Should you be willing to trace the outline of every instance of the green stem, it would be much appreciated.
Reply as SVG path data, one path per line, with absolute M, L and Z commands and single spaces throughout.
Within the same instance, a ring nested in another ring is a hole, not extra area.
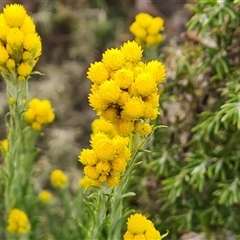
M 110 221 L 109 225 L 108 240 L 117 239 L 122 239 L 121 230 L 122 230 L 123 210 L 123 195 L 125 192 L 127 188 L 129 182 L 132 176 L 133 171 L 136 164 L 137 159 L 138 149 L 136 141 L 137 140 L 133 135 L 132 138 L 130 142 L 130 146 L 132 150 L 132 160 L 131 160 L 127 169 L 125 173 L 122 177 L 120 182 L 119 185 L 114 188 L 111 195 L 110 202 L 110 212 L 109 221 Z M 141 146 L 142 142 L 140 145 Z

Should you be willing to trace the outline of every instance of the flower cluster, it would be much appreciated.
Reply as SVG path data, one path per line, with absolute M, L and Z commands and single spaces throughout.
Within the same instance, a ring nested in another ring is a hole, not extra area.
M 121 137 L 117 135 L 111 138 L 102 132 L 98 132 L 93 134 L 91 138 L 91 145 L 92 149 L 83 149 L 80 154 L 79 157 L 80 162 L 84 165 L 84 170 L 85 178 L 79 183 L 83 186 L 91 185 L 95 186 L 99 186 L 102 184 L 107 183 L 107 185 L 111 187 L 115 187 L 119 183 L 121 175 L 126 169 L 127 164 L 131 157 L 131 153 L 128 147 L 129 139 Z
M 148 47 L 152 45 L 156 45 L 160 44 L 163 40 L 163 36 L 160 32 L 164 29 L 164 20 L 160 17 L 155 17 L 155 18 L 150 15 L 146 13 L 140 13 L 136 15 L 135 20 L 130 27 L 130 31 L 135 37 L 135 41 L 144 46 Z
M 141 62 L 142 54 L 142 48 L 134 41 L 128 41 L 122 45 L 120 49 L 114 48 L 106 50 L 103 54 L 101 61 L 91 64 L 88 70 L 88 78 L 92 81 L 91 92 L 89 95 L 89 102 L 98 115 L 114 125 L 115 129 L 119 135 L 124 137 L 127 136 L 133 132 L 137 133 L 141 136 L 146 136 L 152 131 L 151 127 L 148 123 L 149 120 L 155 119 L 159 113 L 158 109 L 159 105 L 159 97 L 158 84 L 164 80 L 166 73 L 164 65 L 159 60 L 154 60 L 147 63 Z
M 41 202 L 46 204 L 50 202 L 52 199 L 52 195 L 49 191 L 45 190 L 43 190 L 39 193 L 38 197 Z
M 50 176 L 51 185 L 56 188 L 65 188 L 67 184 L 68 181 L 68 177 L 66 176 L 62 170 L 57 169 L 53 171 L 52 172 Z
M 141 214 L 137 213 L 133 215 L 132 215 L 128 218 L 127 227 L 127 231 L 124 235 L 124 240 L 131 240 L 135 239 L 144 240 L 161 240 L 162 238 L 159 231 L 156 230 L 153 223 L 144 216 Z
M 49 100 L 42 100 L 35 98 L 30 101 L 29 102 L 27 111 L 24 113 L 24 117 L 27 124 L 31 125 L 31 127 L 35 130 L 41 130 L 43 126 L 52 122 L 54 121 L 55 115 L 52 108 L 51 104 Z
M 30 224 L 27 216 L 24 212 L 20 210 L 15 208 L 16 209 L 12 209 L 9 215 L 8 222 L 7 231 L 12 234 L 24 234 L 29 232 L 30 230 Z
M 14 74 L 17 73 L 18 80 L 21 81 L 27 78 L 31 74 L 32 70 L 41 54 L 42 49 L 40 37 L 36 32 L 35 27 L 33 20 L 27 13 L 23 6 L 19 4 L 10 4 L 3 9 L 3 13 L 0 13 L 0 72 L 4 75 Z

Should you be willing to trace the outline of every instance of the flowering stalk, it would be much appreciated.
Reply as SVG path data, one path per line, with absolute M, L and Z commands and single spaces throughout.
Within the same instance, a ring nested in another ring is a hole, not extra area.
M 103 54 L 102 61 L 91 64 L 88 73 L 88 78 L 93 82 L 89 96 L 89 100 L 90 104 L 100 117 L 97 122 L 102 126 L 98 127 L 95 120 L 93 124 L 93 132 L 90 143 L 92 149 L 83 149 L 79 156 L 79 160 L 84 166 L 84 172 L 85 176 L 82 181 L 83 187 L 94 186 L 100 188 L 100 193 L 108 198 L 99 196 L 95 207 L 101 216 L 92 220 L 97 227 L 98 237 L 104 225 L 108 234 L 107 239 L 121 239 L 121 234 L 122 222 L 124 215 L 123 203 L 122 202 L 124 197 L 134 195 L 134 193 L 125 193 L 128 183 L 133 174 L 133 170 L 136 165 L 137 154 L 153 130 L 149 122 L 155 119 L 159 113 L 158 107 L 159 103 L 158 83 L 162 82 L 166 74 L 164 65 L 159 61 L 155 60 L 147 63 L 141 62 L 142 54 L 142 48 L 135 41 L 124 43 L 120 49 L 108 49 Z M 92 238 L 98 238 L 93 231 L 94 236 L 88 236 Z M 102 208 L 103 203 L 108 208 Z
M 6 239 L 11 239 L 15 237 L 18 239 L 28 239 L 29 230 L 33 239 L 36 232 L 37 223 L 35 214 L 38 210 L 36 204 L 37 200 L 34 187 L 31 183 L 32 167 L 37 151 L 35 147 L 35 143 L 42 126 L 53 121 L 54 115 L 50 104 L 47 100 L 41 101 L 34 105 L 32 102 L 28 103 L 28 80 L 33 73 L 33 68 L 42 52 L 41 41 L 35 29 L 35 24 L 22 5 L 18 4 L 10 4 L 5 7 L 0 15 L 0 72 L 6 84 L 6 88 L 9 105 L 9 113 L 6 118 L 7 130 L 7 139 L 8 147 L 4 154 L 4 164 L 3 168 L 4 178 L 4 219 L 6 224 L 8 220 L 7 231 L 10 236 Z M 31 113 L 29 115 L 29 108 Z

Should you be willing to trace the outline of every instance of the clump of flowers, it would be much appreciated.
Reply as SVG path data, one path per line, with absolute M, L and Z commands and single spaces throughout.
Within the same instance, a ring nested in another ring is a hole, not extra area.
M 102 56 L 102 60 L 91 64 L 88 70 L 88 78 L 92 81 L 91 92 L 89 95 L 89 100 L 90 104 L 100 117 L 113 124 L 117 134 L 124 137 L 134 132 L 142 136 L 148 135 L 152 130 L 148 122 L 155 119 L 159 113 L 159 97 L 158 84 L 164 80 L 166 73 L 164 65 L 160 61 L 156 60 L 145 63 L 141 60 L 143 51 L 139 45 L 134 41 L 128 41 L 122 45 L 120 49 L 114 48 L 106 50 Z
M 36 32 L 35 25 L 31 17 L 27 13 L 23 6 L 19 4 L 9 4 L 3 9 L 3 13 L 0 13 L 0 72 L 6 79 L 11 80 L 16 78 L 7 78 L 7 76 L 17 76 L 18 81 L 22 81 L 26 79 L 32 72 L 32 70 L 41 54 L 42 48 L 41 44 L 41 40 L 39 36 Z
M 162 32 L 164 28 L 164 20 L 160 17 L 153 17 L 147 13 L 140 13 L 136 15 L 135 20 L 130 26 L 130 31 L 135 37 L 135 41 L 141 45 L 148 47 L 154 45 L 158 45 L 164 40 Z
M 128 146 L 129 139 L 121 137 L 117 135 L 111 138 L 102 132 L 98 132 L 93 134 L 91 138 L 91 145 L 92 149 L 83 149 L 80 154 L 79 157 L 80 162 L 84 165 L 84 172 L 85 176 L 83 180 L 81 180 L 80 184 L 86 187 L 90 185 L 99 186 L 105 183 L 111 187 L 115 187 L 119 183 L 121 175 L 126 169 L 127 164 L 131 157 L 131 153 Z
M 125 234 L 124 235 L 124 240 L 142 239 L 143 240 L 160 240 L 164 237 L 162 236 L 161 236 L 160 232 L 155 229 L 154 224 L 143 215 L 138 213 L 132 215 L 128 218 L 127 225 L 127 230 Z
M 52 106 L 49 100 L 42 100 L 35 98 L 28 102 L 28 108 L 24 114 L 24 117 L 27 124 L 31 125 L 31 127 L 35 130 L 41 130 L 43 126 L 52 122 L 54 122 L 53 121 L 55 117 Z
M 66 176 L 62 170 L 58 169 L 57 169 L 53 171 L 52 172 L 50 176 L 51 185 L 56 188 L 65 188 L 67 184 L 68 181 L 68 177 Z
M 16 209 L 12 209 L 9 215 L 8 222 L 7 231 L 12 234 L 25 234 L 29 232 L 31 227 L 27 216 L 24 212 L 20 210 L 15 208 Z
M 40 192 L 38 196 L 39 200 L 44 203 L 46 204 L 50 202 L 52 199 L 52 195 L 49 191 L 45 190 L 44 190 L 40 191 Z

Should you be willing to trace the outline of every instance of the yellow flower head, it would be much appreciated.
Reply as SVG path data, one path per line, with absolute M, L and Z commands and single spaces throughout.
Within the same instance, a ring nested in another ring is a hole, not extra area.
M 106 80 L 108 81 L 104 81 L 99 87 L 99 92 L 98 90 L 99 97 L 105 100 L 106 102 L 111 103 L 116 103 L 121 93 L 121 91 L 117 83 L 113 80 Z
M 20 29 L 24 34 L 31 34 L 35 33 L 35 25 L 32 18 L 31 17 L 27 15 L 25 18 L 25 19 Z
M 97 155 L 95 153 L 92 149 L 83 149 L 78 157 L 80 162 L 85 165 L 88 165 L 93 166 L 97 164 L 98 158 L 97 160 Z
M 83 178 L 79 180 L 79 186 L 83 188 L 85 188 L 89 187 L 93 185 L 93 183 L 92 179 L 91 179 L 86 176 L 83 177 Z
M 22 5 L 18 4 L 9 4 L 11 5 L 7 5 L 3 10 L 4 17 L 7 25 L 10 27 L 21 27 L 24 22 L 25 19 L 27 15 L 26 11 Z
M 142 51 L 143 53 L 141 46 L 140 46 L 134 41 L 129 41 L 125 43 L 124 43 L 122 47 L 121 46 L 121 50 L 123 54 L 126 61 L 133 63 L 137 63 L 142 57 Z
M 126 102 L 122 112 L 122 118 L 126 120 L 131 120 L 138 119 L 142 117 L 144 113 L 144 103 L 140 97 L 133 97 Z
M 40 53 L 41 55 L 42 48 L 41 44 L 41 40 L 37 33 L 30 33 L 32 34 L 27 34 L 24 39 L 23 45 L 25 50 L 26 50 L 32 53 L 33 57 L 35 58 L 39 57 Z
M 21 50 L 22 45 L 24 40 L 24 34 L 18 29 L 20 28 L 13 27 L 15 28 L 11 28 L 6 38 L 7 42 L 12 49 L 17 51 Z
M 7 231 L 12 234 L 19 234 L 19 235 L 28 233 L 30 230 L 30 224 L 27 216 L 24 212 L 20 210 L 15 208 L 16 209 L 12 209 L 10 213 L 8 218 L 8 222 Z
M 153 19 L 152 20 L 150 24 L 147 28 L 147 32 L 150 34 L 155 35 L 153 34 L 158 34 L 160 30 L 161 31 L 163 28 L 164 21 L 161 17 L 157 17 Z
M 124 57 L 124 55 L 121 50 L 111 48 L 113 49 L 109 49 L 104 52 L 102 58 L 102 62 L 104 63 L 105 67 L 113 71 L 122 68 L 125 62 Z
M 41 99 L 34 98 L 28 103 L 29 107 L 25 113 L 24 116 L 26 123 L 27 123 L 32 126 L 32 128 L 36 130 L 40 130 L 42 127 L 42 126 L 50 123 L 54 120 L 55 116 L 50 101 L 46 100 L 39 100 Z
M 152 73 L 155 79 L 156 83 L 159 83 L 163 81 L 166 76 L 166 71 L 165 66 L 162 64 L 163 63 L 157 60 L 155 60 L 148 62 L 146 65 L 145 70 Z
M 0 46 L 0 66 L 4 64 L 5 64 L 9 57 L 8 53 L 4 47 L 2 46 Z
M 141 27 L 146 28 L 148 27 L 153 20 L 154 18 L 150 15 L 147 13 L 140 13 L 136 15 L 135 19 L 136 21 Z
M 80 162 L 84 165 L 83 171 L 86 178 L 83 179 L 83 184 L 85 184 L 85 180 L 87 186 L 93 185 L 95 186 L 99 186 L 102 184 L 106 184 L 111 187 L 115 186 L 119 183 L 121 174 L 123 172 L 126 170 L 127 163 L 129 160 L 131 153 L 128 147 L 128 139 L 121 137 L 117 135 L 111 138 L 102 132 L 97 132 L 93 135 L 92 133 L 91 144 L 92 149 L 83 149 L 80 154 L 79 157 Z
M 52 195 L 49 191 L 43 190 L 39 193 L 39 195 L 38 196 L 40 201 L 46 204 L 50 202 L 52 199 Z
M 152 73 L 150 72 L 144 72 L 140 74 L 136 77 L 135 83 L 135 87 L 139 95 L 142 95 L 140 96 L 144 97 L 148 96 L 155 92 L 157 92 L 157 85 L 154 77 Z
M 116 134 L 116 132 L 114 128 L 113 124 L 112 124 L 104 119 L 103 118 L 100 118 L 96 119 L 92 122 L 91 127 L 92 125 L 92 130 L 93 134 L 98 132 L 102 132 L 106 134 L 107 136 L 111 138 L 115 136 Z
M 62 188 L 66 187 L 68 181 L 68 177 L 60 170 L 59 169 L 52 171 L 52 172 L 50 176 L 51 185 L 56 188 Z
M 115 72 L 114 77 L 113 76 L 114 81 L 118 84 L 121 89 L 125 89 L 129 88 L 131 84 L 132 84 L 134 80 L 134 76 L 132 71 L 128 69 L 124 68 L 122 68 Z
M 5 139 L 1 141 L 0 144 L 0 150 L 3 156 L 5 156 L 8 150 L 8 141 L 9 140 Z
M 18 66 L 17 71 L 20 76 L 26 77 L 30 75 L 32 71 L 32 66 L 30 66 L 27 62 L 23 62 Z
M 95 63 L 90 65 L 89 70 L 88 68 L 87 76 L 93 83 L 100 84 L 106 80 L 108 80 L 109 76 L 108 70 L 102 62 L 95 62 Z
M 164 29 L 163 23 L 164 25 L 164 20 L 160 17 L 156 17 L 154 18 L 150 15 L 146 13 L 138 13 L 135 18 L 135 22 L 132 23 L 129 29 L 132 34 L 135 35 L 135 41 L 144 46 L 148 47 L 155 44 L 159 44 L 161 43 L 163 39 L 162 34 L 159 33 Z
M 142 121 L 136 121 L 134 124 L 134 128 L 135 132 L 139 134 L 140 137 L 143 137 L 148 135 L 152 132 L 152 128 L 150 124 L 141 122 Z
M 132 215 L 128 218 L 127 225 L 127 231 L 124 235 L 124 240 L 144 239 L 147 240 L 161 240 L 162 238 L 159 231 L 156 230 L 152 222 L 145 217 L 144 215 L 137 213 Z
M 41 40 L 37 33 L 36 34 L 35 25 L 31 17 L 27 13 L 23 6 L 19 4 L 9 4 L 3 9 L 3 13 L 0 14 L 0 64 L 1 70 L 4 74 L 4 78 L 9 72 L 16 72 L 18 82 L 28 79 L 27 77 L 31 74 L 32 70 L 36 63 L 42 51 Z M 7 61 L 9 57 L 10 57 L 10 61 Z
M 101 116 L 108 121 L 114 124 L 115 123 L 118 121 L 119 117 L 119 109 L 117 107 L 113 106 L 106 109 L 106 110 L 101 113 Z
M 126 121 L 122 119 L 119 119 L 115 125 L 116 129 L 117 132 L 120 136 L 125 137 L 129 136 L 134 130 L 134 122 L 132 121 Z

